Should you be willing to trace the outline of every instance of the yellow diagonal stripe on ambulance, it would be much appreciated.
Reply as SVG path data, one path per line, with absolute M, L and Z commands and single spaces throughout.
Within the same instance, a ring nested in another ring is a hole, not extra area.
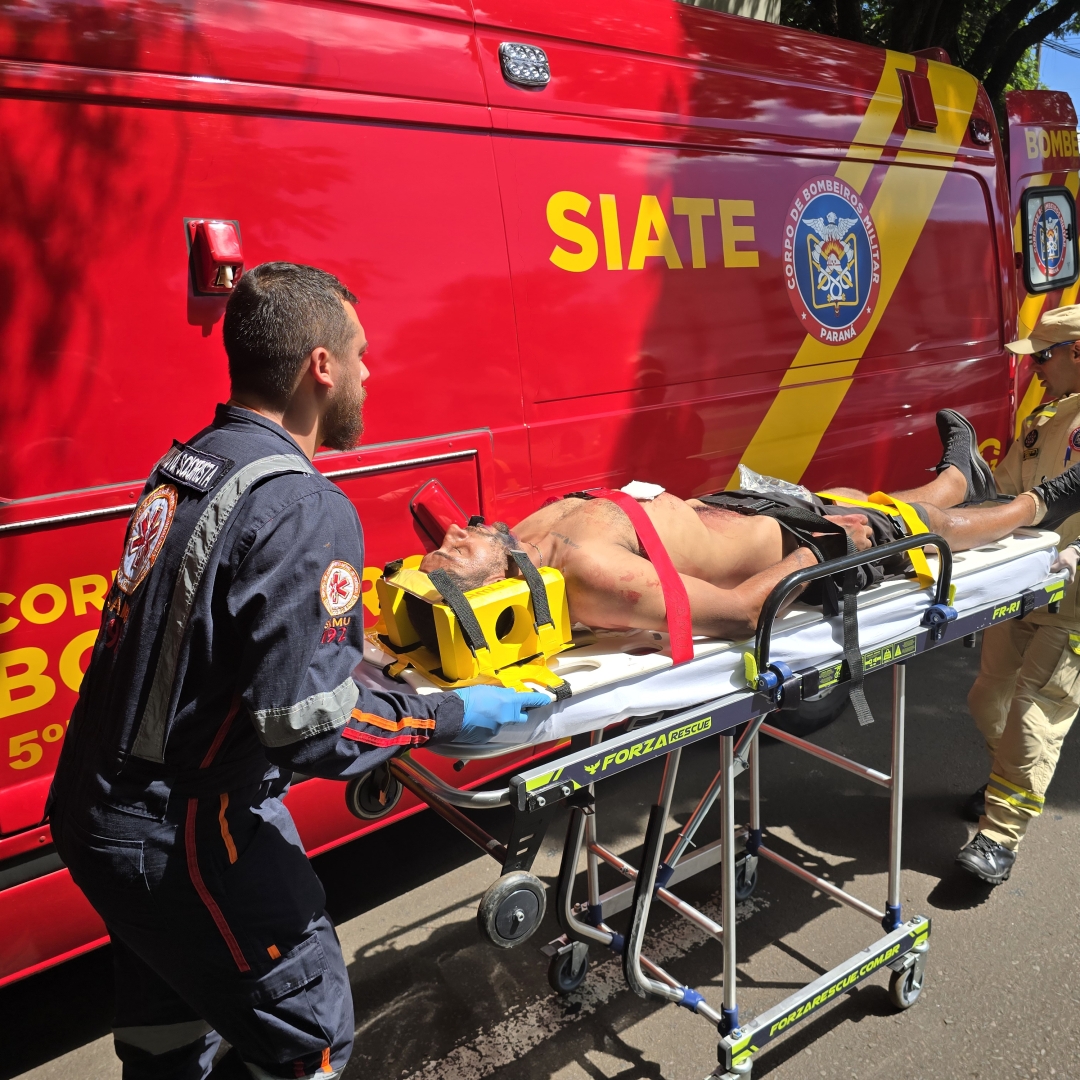
M 800 480 L 851 385 L 858 362 L 864 354 L 900 280 L 967 129 L 979 85 L 971 76 L 952 66 L 929 61 L 928 76 L 938 114 L 937 132 L 909 130 L 870 208 L 878 233 L 881 256 L 881 281 L 877 306 L 863 332 L 850 342 L 829 346 L 808 334 L 781 382 L 781 387 L 740 461 L 761 473 L 795 481 Z M 915 57 L 888 51 L 881 79 L 846 158 L 838 167 L 835 174 L 861 193 L 882 153 L 881 146 L 866 146 L 861 143 L 884 144 L 895 126 L 902 102 L 898 71 L 915 69 Z M 728 485 L 737 485 L 737 469 Z M 906 168 L 911 165 L 936 166 L 928 168 Z

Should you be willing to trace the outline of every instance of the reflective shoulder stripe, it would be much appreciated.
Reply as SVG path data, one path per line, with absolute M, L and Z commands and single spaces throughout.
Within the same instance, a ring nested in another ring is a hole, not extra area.
M 315 735 L 342 727 L 348 719 L 359 696 L 359 690 L 350 676 L 333 690 L 317 693 L 293 705 L 256 711 L 252 717 L 264 745 L 271 747 L 281 747 Z
M 179 655 L 196 594 L 208 561 L 229 517 L 248 488 L 256 481 L 277 474 L 315 472 L 308 462 L 296 455 L 282 454 L 259 459 L 244 466 L 228 477 L 207 505 L 193 531 L 181 562 L 168 613 L 163 641 L 146 706 L 143 712 L 132 751 L 134 757 L 163 763 L 168 712 Z

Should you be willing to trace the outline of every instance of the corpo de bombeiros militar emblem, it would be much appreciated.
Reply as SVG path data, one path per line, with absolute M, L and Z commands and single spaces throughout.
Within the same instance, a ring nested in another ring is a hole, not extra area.
M 1060 274 L 1066 263 L 1067 246 L 1066 242 L 1067 228 L 1062 211 L 1055 202 L 1047 200 L 1036 210 L 1031 223 L 1031 247 L 1035 263 L 1044 278 L 1051 279 Z
M 836 176 L 820 176 L 803 183 L 793 202 L 784 225 L 784 261 L 785 283 L 794 310 L 807 332 L 826 344 L 840 344 L 854 339 L 866 327 L 877 305 L 881 263 L 877 232 L 869 211 L 856 190 Z

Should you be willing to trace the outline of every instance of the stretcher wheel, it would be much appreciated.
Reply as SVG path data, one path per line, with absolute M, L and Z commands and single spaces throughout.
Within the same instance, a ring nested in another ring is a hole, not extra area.
M 386 766 L 380 766 L 372 771 L 350 781 L 346 787 L 345 794 L 347 808 L 355 816 L 363 820 L 377 820 L 392 812 L 400 800 L 404 787 L 390 772 Z
M 915 1004 L 921 994 L 923 987 L 923 978 L 919 963 L 904 970 L 893 972 L 890 978 L 889 987 L 889 996 L 894 1007 L 900 1010 L 906 1010 Z
M 546 891 L 538 878 L 524 871 L 515 871 L 502 876 L 487 889 L 482 898 L 477 913 L 478 926 L 483 934 L 498 948 L 513 948 L 530 937 L 540 925 L 546 911 Z
M 579 969 L 574 972 L 574 950 L 569 949 L 553 956 L 549 964 L 547 974 L 549 984 L 559 995 L 566 995 L 577 989 L 584 983 L 589 965 L 588 955 L 587 951 L 579 956 Z
M 799 702 L 797 707 L 789 710 L 785 709 L 774 713 L 770 723 L 777 728 L 797 737 L 805 737 L 823 728 L 838 718 L 846 708 L 850 697 L 850 684 L 843 683 Z
M 758 879 L 757 866 L 758 858 L 743 857 L 736 862 L 735 896 L 737 903 L 746 900 L 755 892 Z

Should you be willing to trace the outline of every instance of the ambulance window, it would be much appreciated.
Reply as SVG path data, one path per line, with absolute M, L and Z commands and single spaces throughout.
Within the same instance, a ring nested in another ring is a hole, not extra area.
M 990 206 L 985 188 L 979 177 L 954 169 L 947 172 L 927 216 L 924 181 L 921 169 L 892 165 L 888 174 L 893 189 L 888 198 L 878 196 L 872 209 L 884 256 L 900 271 L 896 286 L 865 352 L 865 361 L 879 361 L 887 367 L 901 360 L 906 365 L 917 357 L 919 362 L 998 355 L 1003 326 L 1001 309 L 992 283 L 998 280 L 999 264 Z M 899 242 L 916 228 L 918 239 L 908 255 Z
M 1080 265 L 1077 260 L 1076 207 L 1071 193 L 1064 187 L 1030 188 L 1023 193 L 1021 201 L 1021 236 L 1025 285 L 1029 293 L 1040 293 L 1062 288 L 1076 282 L 1080 273 Z

